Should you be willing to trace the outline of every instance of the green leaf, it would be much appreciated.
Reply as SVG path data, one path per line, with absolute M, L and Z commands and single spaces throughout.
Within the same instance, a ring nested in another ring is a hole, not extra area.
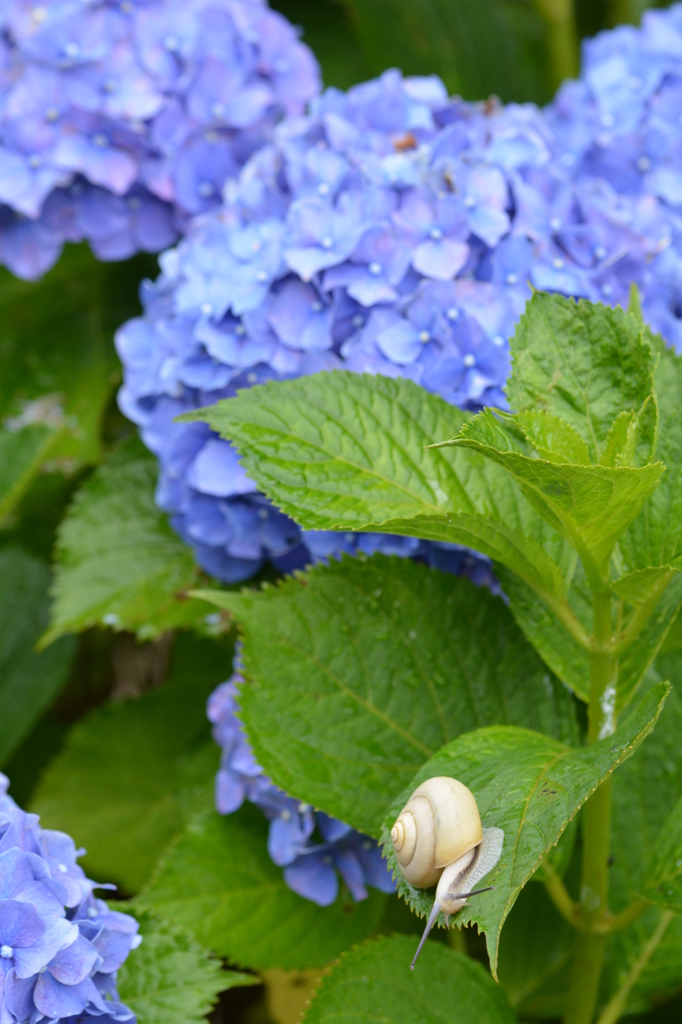
M 188 935 L 182 931 L 155 920 L 148 915 L 142 915 L 141 922 L 142 945 L 131 953 L 118 972 L 117 985 L 121 1000 L 134 1011 L 138 1024 L 201 1024 L 210 1011 L 219 992 L 237 986 L 258 984 L 259 979 L 251 975 L 223 970 L 219 961 L 213 958 Z
M 161 689 L 128 702 L 103 706 L 73 727 L 64 748 L 44 774 L 31 808 L 41 815 L 44 826 L 68 832 L 88 849 L 83 863 L 90 876 L 119 883 L 127 893 L 135 893 L 146 882 L 159 855 L 199 808 L 212 805 L 213 777 L 218 765 L 218 749 L 211 739 L 204 701 L 219 681 L 231 673 L 231 649 L 228 645 L 180 634 L 175 640 L 169 682 Z
M 537 868 L 550 848 L 555 845 L 569 822 L 592 793 L 636 748 L 653 729 L 670 686 L 661 682 L 652 688 L 612 736 L 588 747 L 574 750 L 546 736 L 511 726 L 495 726 L 465 734 L 441 749 L 419 772 L 395 802 L 385 820 L 382 838 L 390 868 L 397 872 L 397 863 L 389 838 L 390 828 L 415 787 L 432 776 L 445 775 L 462 780 L 475 794 L 484 827 L 495 826 L 506 832 L 501 860 L 485 880 L 496 889 L 463 909 L 457 916 L 457 925 L 475 923 L 485 934 L 492 972 L 496 974 L 500 933 L 505 920 L 520 891 Z M 413 888 L 398 874 L 399 891 L 419 916 L 425 916 L 433 906 L 432 894 Z
M 17 430 L 0 429 L 0 524 L 13 511 L 49 454 L 60 434 L 60 429 L 43 424 L 37 423 L 27 425 Z
M 373 889 L 363 902 L 355 903 L 344 889 L 332 906 L 323 908 L 295 894 L 285 885 L 282 870 L 271 861 L 267 849 L 268 824 L 260 810 L 247 803 L 236 813 L 224 817 L 212 811 L 196 818 L 163 860 L 151 883 L 136 902 L 156 915 L 191 932 L 198 941 L 239 966 L 263 970 L 272 968 L 301 969 L 324 966 L 353 944 L 373 933 L 381 918 L 387 897 Z
M 550 674 L 515 628 L 502 600 L 469 582 L 402 559 L 379 556 L 368 559 L 345 558 L 257 592 L 219 593 L 217 601 L 234 614 L 242 626 L 244 666 L 249 681 L 240 694 L 242 717 L 259 763 L 280 788 L 377 837 L 387 808 L 425 760 L 456 735 L 481 726 L 502 723 L 527 726 L 572 743 L 578 735 L 570 695 Z
M 638 468 L 611 468 L 602 466 L 558 464 L 523 454 L 497 420 L 492 410 L 486 409 L 465 423 L 458 436 L 433 446 L 439 449 L 448 446 L 467 448 L 483 456 L 503 468 L 517 480 L 524 494 L 533 507 L 578 550 L 588 572 L 591 560 L 598 569 L 610 554 L 616 542 L 637 515 L 656 487 L 665 468 L 661 462 Z
M 35 645 L 47 621 L 49 603 L 48 599 L 49 571 L 44 563 L 26 554 L 19 548 L 0 548 L 0 765 L 4 764 L 52 702 L 65 680 L 76 648 L 72 638 L 65 638 L 48 650 L 37 654 Z
M 441 1024 L 444 1020 L 456 1024 L 515 1024 L 515 1017 L 501 989 L 495 985 L 481 964 L 438 943 L 427 944 L 414 971 L 407 969 L 414 954 L 415 942 L 412 937 L 396 935 L 380 938 L 346 953 L 324 978 L 303 1018 L 305 1024 L 363 1024 L 372 1020 L 386 1024 L 405 1024 L 412 1021 L 421 1024 Z
M 307 529 L 378 531 L 462 544 L 473 548 L 509 566 L 531 584 L 559 598 L 563 595 L 562 573 L 567 569 L 568 547 L 530 508 L 506 473 L 473 454 L 455 451 L 423 451 L 434 439 L 461 427 L 464 414 L 409 381 L 338 371 L 282 382 L 272 382 L 240 392 L 237 397 L 185 416 L 183 420 L 205 420 L 215 430 L 235 443 L 252 480 L 285 512 Z
M 576 934 L 572 927 L 561 917 L 541 885 L 532 883 L 526 886 L 521 892 L 505 924 L 500 943 L 498 971 L 500 982 L 512 1006 L 524 1016 L 532 1018 L 556 1015 L 533 1012 L 536 994 L 546 988 L 549 982 L 569 963 L 574 949 Z
M 551 98 L 552 76 L 545 44 L 545 26 L 531 5 L 510 0 L 489 0 L 484 9 L 473 0 L 363 0 L 344 0 L 344 4 L 352 13 L 359 37 L 371 62 L 374 74 L 380 74 L 388 67 L 399 67 L 407 74 L 427 75 L 437 74 L 445 81 L 448 91 L 475 100 L 492 95 L 500 97 L 504 100 L 545 102 Z
M 522 413 L 534 409 L 544 410 L 568 422 L 588 446 L 591 463 L 601 462 L 614 421 L 622 412 L 638 413 L 653 391 L 654 358 L 647 334 L 635 316 L 626 313 L 620 308 L 569 299 L 559 295 L 536 292 L 528 302 L 511 341 L 512 373 L 507 386 L 507 396 L 512 409 Z
M 589 703 L 590 685 L 590 661 L 588 652 L 566 629 L 552 607 L 515 574 L 502 565 L 495 564 L 495 572 L 508 599 L 513 616 L 527 638 L 552 672 L 582 700 Z M 584 630 L 589 634 L 591 626 Z
M 120 379 L 118 362 L 112 342 L 114 331 L 123 321 L 139 312 L 137 289 L 144 275 L 154 271 L 153 257 L 143 255 L 120 263 L 98 262 L 86 244 L 66 247 L 61 259 L 40 281 L 28 282 L 17 279 L 6 268 L 0 268 L 0 358 L 3 370 L 0 380 L 0 422 L 8 418 L 28 423 L 56 417 L 65 421 L 65 431 L 48 455 L 60 468 L 71 471 L 84 464 L 97 463 L 101 457 L 101 426 L 106 404 Z
M 680 799 L 669 815 L 656 841 L 645 872 L 641 892 L 643 897 L 659 906 L 682 913 L 682 799 Z
M 188 597 L 188 591 L 197 583 L 199 576 L 191 550 L 182 542 L 154 503 L 153 493 L 158 468 L 155 458 L 135 439 L 122 445 L 90 478 L 77 494 L 59 530 L 52 624 L 42 643 L 47 644 L 67 632 L 78 632 L 97 624 L 136 631 L 140 638 L 151 639 L 167 629 L 202 624 L 207 610 L 205 604 Z

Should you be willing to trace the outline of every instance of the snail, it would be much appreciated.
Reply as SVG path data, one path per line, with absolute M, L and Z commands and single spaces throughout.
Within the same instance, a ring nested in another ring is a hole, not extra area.
M 434 777 L 421 784 L 413 793 L 391 829 L 390 837 L 402 875 L 408 883 L 417 888 L 429 888 L 437 884 L 435 901 L 412 964 L 413 969 L 418 956 L 440 912 L 444 914 L 447 927 L 450 917 L 463 908 L 468 897 L 491 890 L 493 886 L 480 889 L 473 888 L 500 860 L 505 834 L 500 828 L 483 828 L 475 798 L 469 789 L 459 781 L 446 777 Z

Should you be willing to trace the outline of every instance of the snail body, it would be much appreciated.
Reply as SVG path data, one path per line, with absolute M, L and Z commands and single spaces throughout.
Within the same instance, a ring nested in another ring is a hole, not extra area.
M 390 835 L 400 870 L 407 882 L 417 888 L 429 888 L 437 884 L 435 901 L 411 968 L 440 912 L 448 926 L 450 916 L 462 909 L 469 897 L 492 888 L 474 890 L 474 886 L 497 864 L 503 848 L 504 832 L 496 827 L 483 829 L 475 798 L 468 788 L 458 781 L 448 777 L 434 777 L 421 784 L 413 793 L 392 828 Z

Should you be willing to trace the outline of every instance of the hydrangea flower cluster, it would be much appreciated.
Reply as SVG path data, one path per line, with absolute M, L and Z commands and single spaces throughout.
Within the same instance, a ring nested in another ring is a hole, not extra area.
M 275 122 L 284 114 L 298 114 L 319 90 L 319 68 L 310 50 L 300 42 L 293 27 L 262 0 L 88 0 L 6 0 L 0 14 L 0 260 L 20 277 L 37 278 L 56 261 L 64 242 L 87 240 L 100 260 L 123 259 L 140 250 L 158 252 L 175 242 L 188 217 L 218 205 L 221 187 L 271 135 Z
M 624 25 L 584 43 L 581 79 L 564 83 L 546 114 L 556 139 L 557 158 L 582 190 L 594 195 L 592 221 L 599 229 L 591 237 L 593 262 L 599 269 L 590 289 L 578 275 L 557 289 L 611 303 L 627 304 L 627 291 L 632 281 L 638 285 L 646 318 L 679 351 L 682 346 L 682 3 L 665 10 L 645 12 L 640 29 Z M 581 262 L 589 257 L 589 251 L 569 220 L 566 202 L 559 197 L 555 201 L 556 243 L 571 254 L 582 249 Z
M 76 860 L 85 851 L 77 850 L 72 839 L 64 833 L 40 828 L 38 816 L 23 812 L 7 794 L 8 779 L 0 773 L 0 1020 L 2 1024 L 75 1022 L 96 1021 L 100 1024 L 136 1021 L 132 1011 L 120 1002 L 116 988 L 116 971 L 142 940 L 134 917 L 109 909 L 106 903 L 92 895 L 95 888 L 110 888 L 88 880 Z
M 207 709 L 216 742 L 222 747 L 221 766 L 216 778 L 216 805 L 219 813 L 228 814 L 237 810 L 246 799 L 258 806 L 269 820 L 268 851 L 273 862 L 282 867 L 285 882 L 294 892 L 322 906 L 329 906 L 338 897 L 339 875 L 356 901 L 367 898 L 367 886 L 393 893 L 395 886 L 377 843 L 340 822 L 286 795 L 267 778 L 258 764 L 237 718 L 237 687 L 245 681 L 239 670 L 237 657 L 237 668 L 231 678 L 216 689 L 209 699 Z
M 159 458 L 161 470 L 157 499 L 208 573 L 231 583 L 249 577 L 268 559 L 284 572 L 343 550 L 416 555 L 443 569 L 469 570 L 480 580 L 491 578 L 489 565 L 459 550 L 406 538 L 302 532 L 255 491 L 231 447 L 201 424 L 176 424 L 176 415 L 226 396 L 254 383 L 338 368 L 408 377 L 459 406 L 504 405 L 502 388 L 508 372 L 508 338 L 530 292 L 528 281 L 545 288 L 556 269 L 547 198 L 566 180 L 551 164 L 550 134 L 536 108 L 451 101 L 437 78 L 406 78 L 391 70 L 379 78 L 343 93 L 331 88 L 312 104 L 310 114 L 282 121 L 271 144 L 261 149 L 225 189 L 225 206 L 195 220 L 180 245 L 162 256 L 160 279 L 143 287 L 144 316 L 122 327 L 116 342 L 126 373 L 119 400 L 124 414 L 140 425 L 144 441 Z

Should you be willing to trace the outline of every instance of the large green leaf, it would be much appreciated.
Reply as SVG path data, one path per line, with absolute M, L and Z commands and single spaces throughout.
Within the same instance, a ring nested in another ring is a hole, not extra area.
M 544 410 L 567 421 L 586 443 L 592 463 L 601 462 L 614 421 L 623 412 L 638 413 L 652 393 L 654 360 L 647 333 L 634 315 L 627 314 L 621 309 L 569 299 L 559 295 L 536 292 L 528 303 L 511 341 L 513 368 L 507 387 L 509 404 L 515 411 Z
M 656 840 L 645 871 L 641 890 L 644 897 L 653 903 L 682 913 L 682 798 L 672 810 Z
M 538 993 L 548 988 L 552 980 L 571 960 L 577 933 L 559 914 L 542 886 L 533 882 L 522 890 L 505 924 L 500 943 L 498 971 L 500 983 L 505 990 L 511 1005 L 523 1015 L 533 1017 L 546 1015 L 537 1011 Z
M 344 954 L 323 980 L 303 1018 L 305 1024 L 364 1024 L 369 1021 L 380 1021 L 384 1024 L 405 1024 L 411 1022 L 422 1024 L 440 1024 L 445 1021 L 455 1024 L 514 1024 L 515 1017 L 503 993 L 480 964 L 435 942 L 425 948 L 414 971 L 407 969 L 414 952 L 415 943 L 412 937 L 395 935 L 380 938 Z
M 75 645 L 72 638 L 64 638 L 47 651 L 36 653 L 35 645 L 47 622 L 49 602 L 47 593 L 50 577 L 47 565 L 16 548 L 0 548 L 0 765 L 4 764 L 52 701 L 65 680 L 72 661 Z
M 352 11 L 359 36 L 376 75 L 388 67 L 400 67 L 407 74 L 438 74 L 445 82 L 449 91 L 477 101 L 492 94 L 505 100 L 543 102 L 550 99 L 553 82 L 543 23 L 531 5 L 518 0 L 490 0 L 483 6 L 475 0 L 344 0 L 344 5 Z
M 61 428 L 40 423 L 32 423 L 15 430 L 0 429 L 0 524 L 15 507 L 52 450 L 61 433 Z
M 538 594 L 522 580 L 504 566 L 496 564 L 495 570 L 516 621 L 530 642 L 550 669 L 578 696 L 585 702 L 589 702 L 590 686 L 590 662 L 588 650 L 576 641 L 556 615 L 555 610 L 540 598 Z M 586 634 L 591 633 L 591 624 L 585 627 Z
M 279 787 L 372 835 L 378 835 L 388 806 L 429 756 L 460 733 L 486 725 L 505 723 L 529 727 L 571 743 L 577 736 L 572 700 L 517 631 L 503 601 L 471 583 L 402 559 L 376 556 L 371 559 L 343 559 L 257 592 L 218 595 L 218 602 L 234 614 L 242 626 L 244 666 L 249 681 L 240 697 L 243 719 L 258 761 Z
M 504 471 L 469 452 L 423 450 L 426 445 L 462 426 L 464 414 L 409 381 L 338 371 L 255 387 L 183 418 L 201 419 L 236 444 L 248 473 L 274 502 L 303 526 L 311 529 L 374 530 L 468 545 L 511 567 L 521 577 L 558 600 L 563 595 L 562 572 L 567 571 L 568 547 L 532 510 Z
M 516 446 L 511 436 L 496 419 L 492 410 L 487 409 L 465 422 L 458 436 L 437 445 L 438 449 L 448 446 L 467 448 L 490 460 L 513 476 L 536 511 L 568 539 L 584 558 L 584 551 L 599 568 L 611 552 L 617 540 L 625 531 L 655 489 L 665 468 L 661 462 L 637 468 L 613 468 L 605 466 L 560 464 L 527 455 Z
M 169 682 L 165 687 L 133 701 L 103 706 L 75 726 L 64 747 L 43 776 L 31 809 L 39 812 L 45 826 L 69 832 L 88 849 L 84 864 L 91 877 L 118 882 L 128 893 L 135 893 L 147 880 L 160 853 L 198 809 L 212 804 L 213 778 L 218 762 L 218 747 L 212 742 L 204 704 L 211 690 L 231 672 L 231 648 L 226 644 L 179 635 L 175 641 Z
M 268 824 L 260 810 L 247 803 L 239 812 L 223 817 L 211 811 L 195 819 L 165 857 L 149 886 L 141 893 L 138 902 L 159 917 L 191 931 L 199 942 L 241 967 L 299 969 L 322 966 L 374 931 L 382 915 L 387 896 L 371 889 L 368 899 L 355 904 L 344 889 L 331 907 L 322 908 L 292 892 L 284 882 L 282 870 L 271 861 L 267 849 Z
M 464 908 L 457 917 L 457 924 L 475 923 L 485 933 L 493 974 L 496 970 L 500 931 L 520 891 L 588 797 L 631 754 L 654 727 L 670 687 L 662 682 L 653 687 L 612 736 L 588 747 L 574 750 L 546 736 L 511 726 L 494 726 L 465 734 L 441 749 L 419 772 L 395 802 L 385 820 L 382 838 L 391 868 L 398 871 L 389 836 L 392 825 L 414 788 L 429 777 L 444 775 L 460 779 L 473 791 L 485 826 L 501 827 L 506 835 L 501 859 L 486 880 L 497 888 Z M 432 894 L 412 887 L 398 874 L 399 891 L 420 916 L 426 916 L 433 904 Z
M 178 537 L 154 503 L 154 485 L 158 469 L 155 458 L 134 438 L 120 447 L 92 476 L 77 494 L 59 530 L 52 624 L 43 641 L 45 645 L 66 632 L 78 632 L 97 624 L 136 631 L 141 638 L 155 637 L 166 629 L 202 623 L 207 611 L 206 605 L 187 596 L 199 578 L 191 551 Z
M 133 1010 L 139 1024 L 200 1024 L 210 1011 L 218 993 L 235 986 L 258 984 L 258 979 L 252 975 L 223 970 L 219 960 L 213 958 L 188 935 L 181 930 L 155 920 L 148 915 L 141 915 L 142 944 L 131 953 L 118 972 L 117 985 L 121 1000 Z
M 4 268 L 0 268 L 0 358 L 3 370 L 0 380 L 0 422 L 9 417 L 25 422 L 63 416 L 65 430 L 49 457 L 64 469 L 71 470 L 81 464 L 97 462 L 101 455 L 101 425 L 105 407 L 119 378 L 118 361 L 112 344 L 113 332 L 120 323 L 138 312 L 137 286 L 142 278 L 154 269 L 153 257 L 143 256 L 117 264 L 97 261 L 86 245 L 67 246 L 60 260 L 39 282 L 20 281 Z

